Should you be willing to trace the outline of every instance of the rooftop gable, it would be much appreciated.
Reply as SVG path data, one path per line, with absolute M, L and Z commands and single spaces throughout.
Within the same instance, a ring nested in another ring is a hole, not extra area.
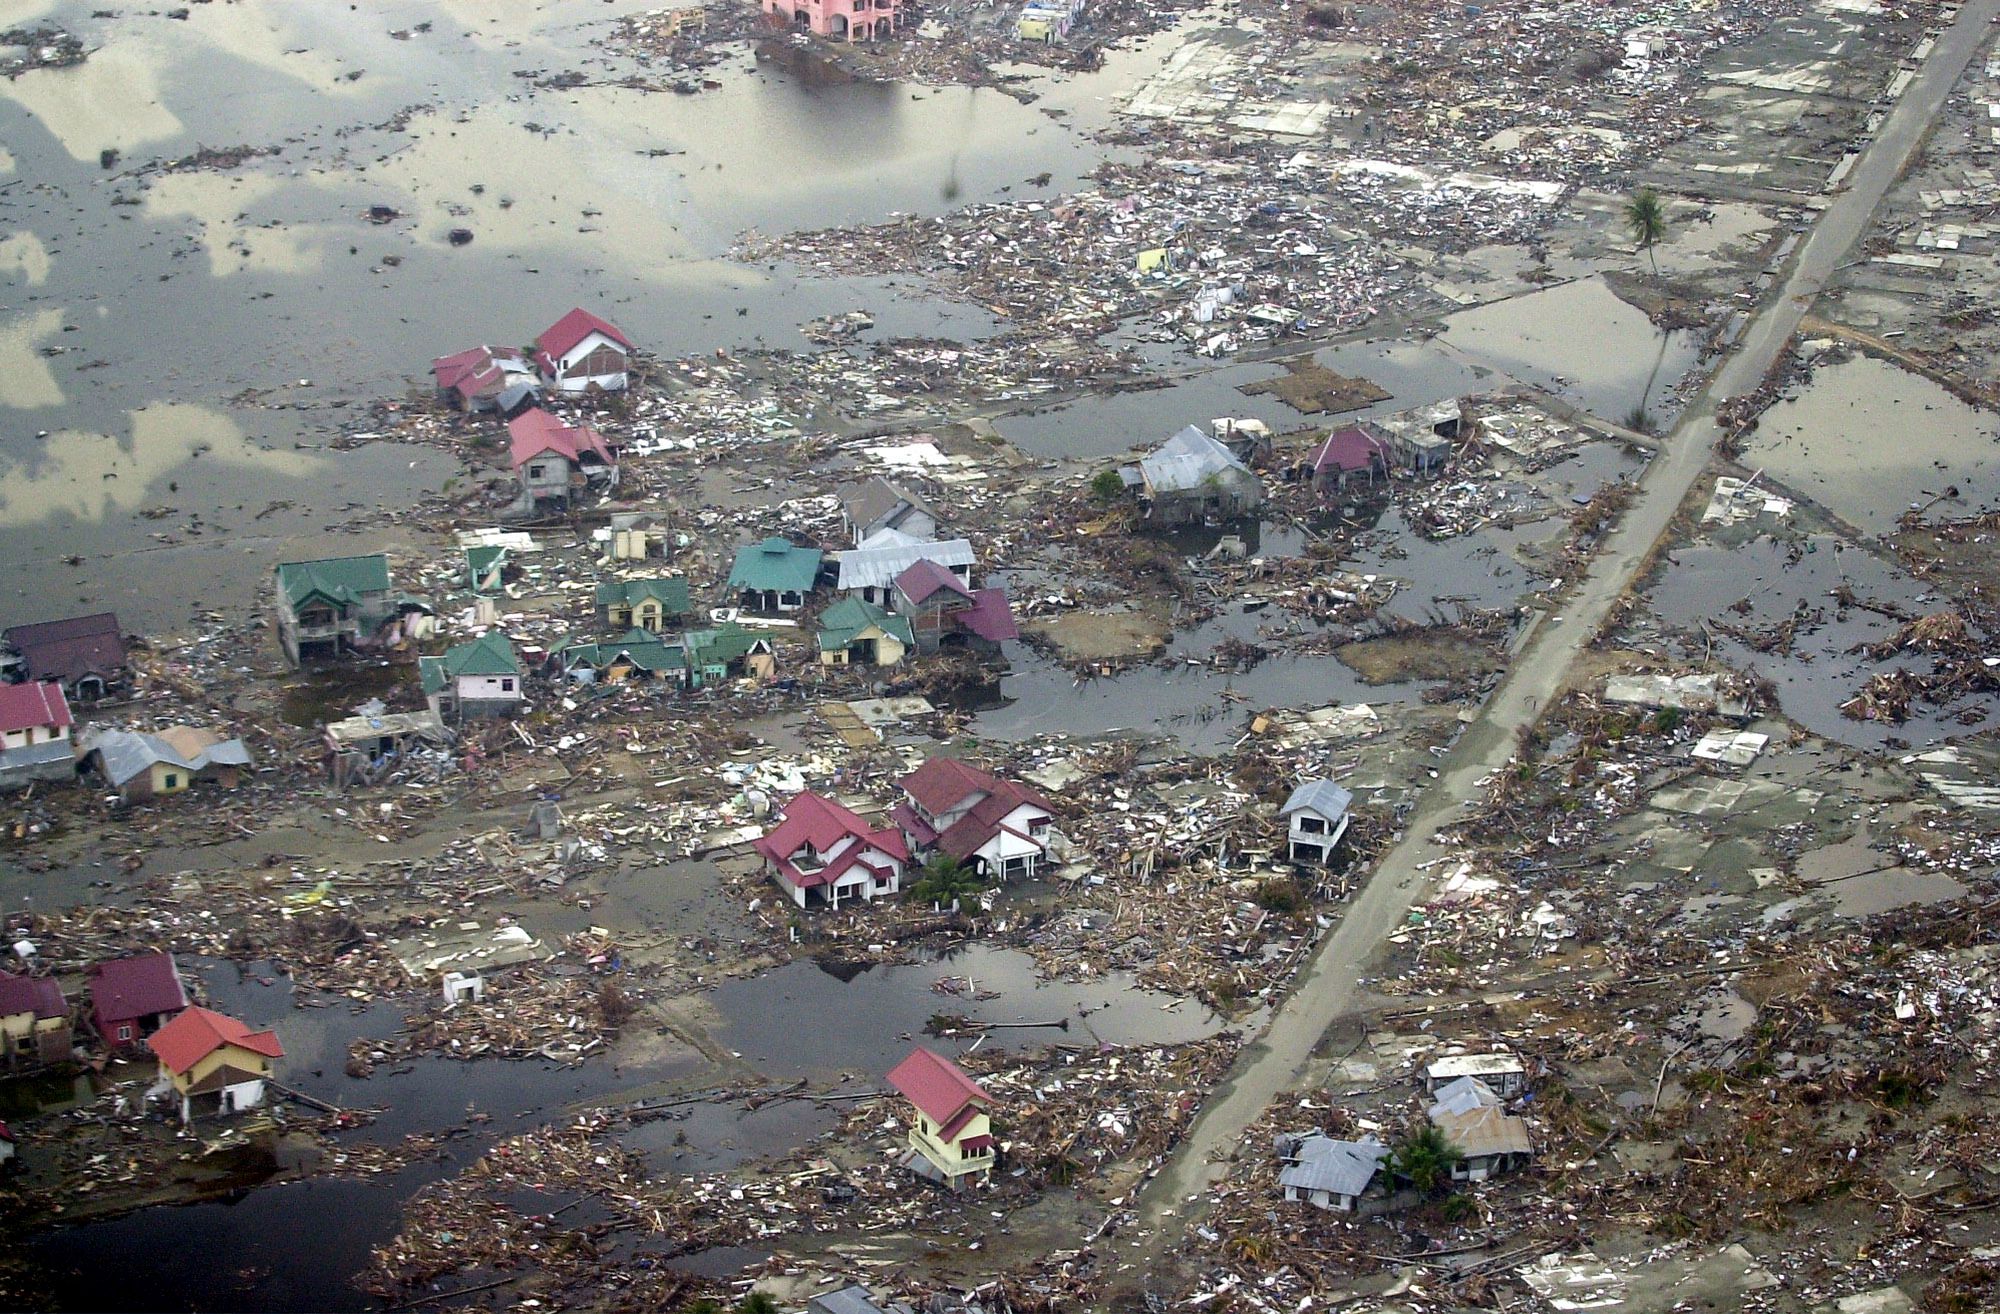
M 19 684 L 0 684 L 0 732 L 17 732 L 33 728 L 67 728 L 73 724 L 73 718 L 61 685 L 43 680 L 30 680 Z
M 232 1046 L 269 1058 L 283 1057 L 284 1051 L 273 1030 L 254 1031 L 237 1019 L 197 1006 L 188 1008 L 147 1039 L 147 1045 L 170 1071 L 177 1075 L 184 1074 L 202 1059 L 222 1048 Z
M 912 1102 L 925 1117 L 942 1126 L 952 1121 L 968 1105 L 993 1106 L 994 1100 L 953 1062 L 919 1045 L 887 1074 L 889 1084 Z
M 819 549 L 800 547 L 781 537 L 771 536 L 758 543 L 739 549 L 726 584 L 731 589 L 769 590 L 805 593 L 811 591 L 817 579 L 823 555 Z
M 278 587 L 288 604 L 296 608 L 315 593 L 339 605 L 353 605 L 366 593 L 385 593 L 391 586 L 388 560 L 385 554 L 281 563 L 276 568 Z
M 594 333 L 601 334 L 628 352 L 634 349 L 630 339 L 612 324 L 591 312 L 579 307 L 569 311 L 540 335 L 535 344 L 538 350 L 552 360 L 561 358 Z
M 123 1021 L 186 1008 L 189 1001 L 171 955 L 163 951 L 97 963 L 90 969 L 90 987 L 94 1011 L 103 1022 Z

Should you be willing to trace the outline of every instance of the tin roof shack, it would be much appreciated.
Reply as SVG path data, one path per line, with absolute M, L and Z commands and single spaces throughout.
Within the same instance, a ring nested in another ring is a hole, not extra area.
M 951 758 L 933 757 L 897 782 L 906 799 L 890 813 L 914 852 L 941 852 L 993 879 L 1033 878 L 1048 860 L 1053 808 L 1047 799 L 1029 788 Z
M 891 605 L 894 580 L 908 568 L 919 561 L 933 562 L 969 587 L 975 557 L 970 541 L 963 539 L 932 541 L 915 539 L 897 530 L 886 530 L 870 538 L 865 546 L 838 553 L 836 588 L 873 605 Z
M 868 665 L 886 667 L 898 665 L 916 645 L 909 620 L 856 597 L 847 597 L 833 604 L 822 614 L 817 638 L 821 665 L 829 666 Z
M 1327 1211 L 1354 1212 L 1371 1192 L 1381 1193 L 1376 1183 L 1382 1164 L 1389 1158 L 1391 1148 L 1369 1135 L 1359 1142 L 1339 1141 L 1317 1131 L 1300 1134 L 1289 1134 L 1278 1137 L 1277 1153 L 1284 1166 L 1278 1176 L 1286 1201 L 1305 1202 Z
M 171 954 L 156 952 L 94 964 L 90 970 L 91 1024 L 99 1037 L 114 1051 L 131 1050 L 189 1006 L 189 1000 Z
M 1280 815 L 1287 823 L 1287 856 L 1289 861 L 1326 865 L 1330 863 L 1350 822 L 1351 793 L 1343 787 L 1330 781 L 1305 781 L 1294 790 L 1280 810 Z
M 1455 1079 L 1438 1088 L 1435 1099 L 1427 1112 L 1430 1122 L 1460 1154 L 1452 1167 L 1453 1180 L 1477 1182 L 1527 1166 L 1533 1157 L 1526 1121 L 1506 1113 L 1503 1099 L 1481 1079 L 1468 1076 Z
M 72 1037 L 69 1007 L 58 981 L 51 977 L 33 977 L 0 972 L 0 1049 L 4 1049 L 4 1061 L 9 1068 L 63 1062 L 72 1056 Z
M 511 716 L 523 700 L 521 662 L 507 636 L 495 629 L 475 640 L 448 648 L 443 655 L 419 658 L 419 677 L 431 711 L 444 719 L 457 722 L 470 718 Z
M 372 645 L 384 625 L 399 613 L 401 600 L 391 596 L 391 578 L 387 556 L 379 553 L 374 555 L 280 563 L 275 569 L 276 588 L 275 613 L 280 642 L 289 661 L 296 667 L 315 661 L 338 659 L 346 652 Z
M 680 627 L 692 609 L 687 579 L 675 577 L 658 577 L 641 579 L 607 580 L 596 586 L 595 597 L 599 621 L 605 628 L 625 631 L 635 627 L 655 633 Z
M 91 726 L 79 737 L 78 746 L 84 757 L 126 801 L 185 792 L 199 779 L 228 789 L 238 786 L 241 770 L 251 764 L 248 750 L 241 740 L 194 727 L 176 726 L 152 734 Z
M 70 736 L 74 721 L 61 686 L 53 682 L 31 681 L 19 685 L 0 685 L 0 786 L 0 790 L 20 789 L 38 780 L 56 781 L 75 780 L 76 762 Z
M 1370 486 L 1387 475 L 1392 461 L 1388 443 L 1360 426 L 1349 426 L 1330 433 L 1309 461 L 1310 476 L 1315 487 L 1323 496 L 1331 492 L 1344 492 L 1352 481 Z
M 547 509 L 562 510 L 581 503 L 589 495 L 606 493 L 619 487 L 619 470 L 615 451 L 593 427 L 567 425 L 548 412 L 537 408 L 526 410 L 508 421 L 511 464 L 522 489 L 514 510 L 531 516 Z
M 996 1105 L 991 1096 L 955 1064 L 924 1047 L 917 1047 L 887 1074 L 888 1083 L 911 1102 L 915 1116 L 909 1135 L 910 1148 L 898 1162 L 919 1176 L 956 1190 L 967 1184 L 979 1185 L 989 1177 L 997 1160 L 989 1112 Z
M 562 393 L 624 390 L 628 385 L 629 362 L 634 349 L 630 339 L 609 322 L 582 308 L 574 308 L 536 338 L 535 360 L 549 386 Z
M 1435 1097 L 1443 1087 L 1463 1077 L 1476 1077 L 1503 1100 L 1510 1099 L 1521 1093 L 1526 1084 L 1526 1069 L 1521 1060 L 1511 1053 L 1495 1053 L 1450 1055 L 1435 1060 L 1423 1070 L 1422 1079 L 1425 1094 Z
M 186 1009 L 147 1040 L 147 1045 L 159 1060 L 160 1074 L 178 1096 L 183 1124 L 191 1123 L 199 1105 L 222 1117 L 264 1104 L 266 1082 L 273 1074 L 273 1061 L 285 1053 L 273 1031 L 254 1031 L 238 1020 L 199 1006 Z
M 1020 637 L 1006 591 L 999 588 L 971 589 L 961 578 L 930 560 L 917 561 L 895 578 L 891 605 L 901 615 L 908 617 L 919 650 L 929 652 L 945 648 L 965 648 L 985 655 L 998 654 L 1002 642 Z
M 851 543 L 857 547 L 887 531 L 893 530 L 906 535 L 912 540 L 929 540 L 935 536 L 942 522 L 938 513 L 923 497 L 880 478 L 873 478 L 865 482 L 843 486 L 836 491 L 843 513 L 843 527 Z
M 469 413 L 499 410 L 501 395 L 524 385 L 532 387 L 538 379 L 535 367 L 523 352 L 512 349 L 498 349 L 483 345 L 433 360 L 432 369 L 441 401 Z
M 1254 512 L 1264 499 L 1264 489 L 1258 477 L 1219 440 L 1189 425 L 1123 473 L 1128 485 L 1138 489 L 1146 519 L 1159 524 L 1174 525 L 1239 518 Z
M 66 695 L 77 702 L 99 701 L 127 685 L 129 678 L 128 645 L 114 613 L 105 612 L 52 621 L 13 626 L 0 634 L 14 655 L 9 674 L 14 678 L 60 682 Z
M 823 555 L 819 549 L 798 547 L 782 537 L 772 536 L 738 551 L 724 587 L 737 594 L 745 611 L 768 614 L 782 614 L 800 611 L 816 586 Z
M 329 723 L 323 728 L 330 783 L 340 788 L 378 784 L 423 756 L 439 762 L 448 762 L 453 737 L 436 711 L 360 715 Z
M 868 901 L 897 894 L 909 855 L 903 836 L 894 828 L 873 829 L 847 807 L 808 791 L 795 796 L 782 810 L 780 824 L 752 842 L 780 887 L 799 909 L 835 908 L 857 900 Z

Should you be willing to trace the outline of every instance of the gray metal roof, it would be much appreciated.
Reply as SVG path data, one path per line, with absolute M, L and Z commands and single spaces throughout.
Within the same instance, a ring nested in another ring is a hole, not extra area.
M 1235 472 L 1254 480 L 1254 475 L 1227 447 L 1195 426 L 1189 425 L 1139 461 L 1139 468 L 1147 486 L 1153 493 L 1191 491 L 1201 487 L 1212 479 Z
M 905 570 L 920 560 L 930 560 L 948 569 L 974 565 L 974 553 L 968 539 L 953 539 L 939 542 L 917 542 L 912 544 L 853 549 L 840 553 L 838 561 L 839 571 L 837 585 L 840 589 L 886 588 Z
M 1531 1146 L 1525 1122 L 1495 1105 L 1482 1107 L 1465 1113 L 1445 1113 L 1433 1117 L 1432 1123 L 1465 1158 L 1477 1158 L 1507 1154 L 1530 1154 Z
M 1298 1161 L 1283 1169 L 1279 1178 L 1281 1186 L 1357 1197 L 1365 1192 L 1375 1176 L 1379 1165 L 1390 1153 L 1388 1146 L 1372 1140 L 1357 1142 L 1335 1140 L 1321 1134 L 1301 1140 L 1294 1152 Z
M 884 1314 L 882 1308 L 874 1302 L 866 1288 L 857 1284 L 812 1297 L 808 1302 L 808 1309 L 815 1314 Z
M 1281 816 L 1288 817 L 1296 811 L 1310 810 L 1330 820 L 1336 820 L 1346 814 L 1352 802 L 1352 792 L 1328 780 L 1305 781 L 1295 788 L 1280 811 Z
M 179 767 L 192 772 L 213 765 L 247 766 L 250 760 L 247 750 L 240 739 L 222 741 L 191 757 L 184 755 L 159 736 L 114 729 L 93 728 L 80 741 L 86 752 L 94 751 L 99 754 L 105 776 L 112 785 L 120 787 L 157 763 Z
M 1500 1097 L 1485 1083 L 1473 1076 L 1462 1076 L 1437 1088 L 1434 1101 L 1427 1112 L 1433 1121 L 1446 1114 L 1465 1114 L 1484 1107 L 1496 1107 L 1502 1104 Z
M 837 491 L 837 497 L 850 521 L 858 527 L 865 527 L 905 506 L 937 519 L 936 512 L 923 497 L 878 477 L 859 484 L 845 486 Z

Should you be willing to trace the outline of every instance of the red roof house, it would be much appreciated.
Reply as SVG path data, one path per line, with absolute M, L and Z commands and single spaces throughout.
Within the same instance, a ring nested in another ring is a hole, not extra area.
M 536 377 L 533 365 L 517 351 L 481 346 L 433 360 L 432 369 L 439 392 L 466 411 L 491 409 L 497 404 L 500 394 L 518 383 L 532 383 Z
M 615 452 L 593 427 L 567 425 L 545 410 L 534 408 L 523 411 L 508 421 L 512 465 L 527 497 L 536 502 L 552 502 L 565 505 L 579 489 L 591 486 L 614 488 L 619 484 Z
M 5 733 L 7 747 L 65 737 L 74 720 L 62 688 L 53 682 L 31 680 L 20 684 L 0 685 L 0 733 Z
M 10 1064 L 23 1061 L 59 1062 L 69 1056 L 72 1044 L 68 1005 L 58 981 L 50 977 L 30 977 L 0 972 L 0 1029 L 0 1045 L 5 1047 L 4 1061 Z
M 890 599 L 895 612 L 908 618 L 920 649 L 927 652 L 958 645 L 996 647 L 1002 641 L 1020 637 L 1005 590 L 997 588 L 972 590 L 950 570 L 933 561 L 921 558 L 895 577 Z
M 574 308 L 537 338 L 535 358 L 548 384 L 562 392 L 623 389 L 627 383 L 627 372 L 633 344 L 621 331 L 607 321 L 584 309 Z
M 90 970 L 91 1022 L 100 1037 L 114 1049 L 133 1048 L 189 1006 L 189 1000 L 171 955 L 162 951 L 95 964 Z
M 913 1104 L 916 1115 L 910 1134 L 911 1150 L 901 1162 L 913 1172 L 956 1188 L 967 1180 L 986 1176 L 995 1163 L 994 1144 L 988 1112 L 996 1102 L 955 1064 L 920 1045 L 887 1074 L 888 1083 Z
M 1350 426 L 1331 433 L 1316 452 L 1311 461 L 1314 481 L 1323 489 L 1329 484 L 1343 489 L 1351 476 L 1361 475 L 1371 482 L 1391 464 L 1392 451 L 1386 440 L 1358 426 Z
M 838 907 L 857 898 L 866 901 L 898 892 L 909 851 L 903 836 L 895 827 L 874 829 L 843 805 L 808 791 L 796 796 L 784 807 L 779 825 L 751 844 L 766 860 L 774 878 L 799 907 Z
M 262 1104 L 265 1083 L 272 1074 L 273 1060 L 284 1056 L 283 1047 L 271 1030 L 255 1031 L 238 1020 L 202 1007 L 190 1007 L 162 1027 L 146 1043 L 159 1060 L 161 1071 L 181 1098 L 183 1122 L 193 1119 L 195 1099 L 214 1096 L 215 1112 L 226 1114 Z
M 954 759 L 934 756 L 898 782 L 907 799 L 891 812 L 914 851 L 938 851 L 995 879 L 1030 877 L 1049 860 L 1049 832 L 1053 816 L 1053 806 L 1035 791 Z

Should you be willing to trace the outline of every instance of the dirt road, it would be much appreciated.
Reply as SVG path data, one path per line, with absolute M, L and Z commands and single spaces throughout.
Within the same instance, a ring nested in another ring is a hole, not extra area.
M 1216 1091 L 1174 1156 L 1138 1199 L 1138 1228 L 1124 1237 L 1123 1287 L 1144 1288 L 1161 1270 L 1151 1261 L 1171 1248 L 1181 1231 L 1182 1216 L 1226 1168 L 1220 1161 L 1278 1093 L 1294 1084 L 1329 1027 L 1355 1010 L 1358 976 L 1386 934 L 1405 918 L 1429 873 L 1451 855 L 1435 839 L 1480 794 L 1480 782 L 1507 763 L 1520 729 L 1530 725 L 1560 689 L 1571 664 L 1642 569 L 1711 458 L 1722 434 L 1714 418 L 1717 400 L 1754 390 L 1788 342 L 1823 285 L 1865 232 L 1883 196 L 1925 137 L 1945 98 L 2000 14 L 2000 0 L 1969 0 L 1929 54 L 1929 58 L 1797 250 L 1785 283 L 1754 313 L 1734 350 L 1693 400 L 1642 479 L 1638 494 L 1566 607 L 1543 622 L 1516 656 L 1506 679 L 1448 756 L 1437 780 L 1411 818 L 1405 838 L 1387 854 L 1258 1041 L 1245 1049 L 1229 1079 Z

